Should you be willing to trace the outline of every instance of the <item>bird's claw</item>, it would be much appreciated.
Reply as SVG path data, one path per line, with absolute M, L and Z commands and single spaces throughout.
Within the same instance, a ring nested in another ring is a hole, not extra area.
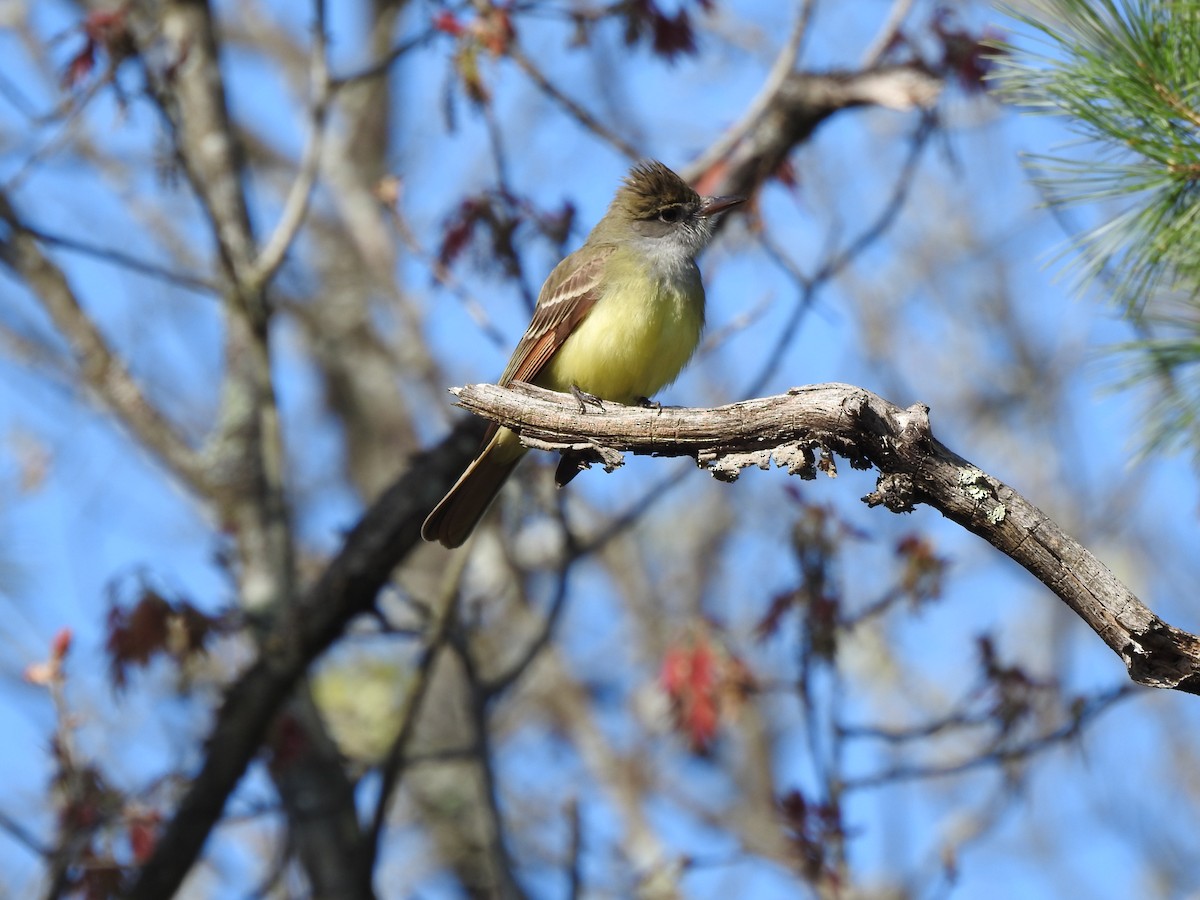
M 604 409 L 602 399 L 581 389 L 576 385 L 572 384 L 569 391 L 579 404 L 581 414 L 586 413 L 586 406 L 591 405 L 600 410 Z

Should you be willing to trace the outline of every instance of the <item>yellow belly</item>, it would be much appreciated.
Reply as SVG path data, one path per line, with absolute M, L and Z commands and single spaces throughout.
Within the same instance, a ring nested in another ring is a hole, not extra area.
M 604 399 L 632 405 L 640 397 L 650 398 L 675 379 L 696 350 L 704 323 L 704 296 L 698 273 L 684 282 L 684 290 L 658 281 L 650 291 L 624 282 L 612 285 L 537 376 L 534 383 L 556 391 L 569 391 L 572 385 Z

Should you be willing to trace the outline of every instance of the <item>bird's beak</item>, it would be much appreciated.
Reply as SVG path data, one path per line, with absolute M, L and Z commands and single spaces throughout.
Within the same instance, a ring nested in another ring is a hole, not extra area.
M 701 217 L 710 217 L 716 215 L 744 202 L 747 198 L 739 196 L 724 196 L 722 197 L 703 197 L 697 214 Z

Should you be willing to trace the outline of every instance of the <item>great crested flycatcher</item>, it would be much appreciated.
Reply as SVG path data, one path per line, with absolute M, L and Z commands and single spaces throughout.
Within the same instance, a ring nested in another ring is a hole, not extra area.
M 695 257 L 709 243 L 716 215 L 743 201 L 741 197 L 702 197 L 664 164 L 651 160 L 634 166 L 582 246 L 557 265 L 542 286 L 531 322 L 498 382 L 504 386 L 521 381 L 581 397 L 630 404 L 645 400 L 675 379 L 697 348 L 705 319 L 705 294 Z M 527 449 L 511 429 L 492 425 L 478 454 L 423 524 L 422 537 L 453 548 L 463 544 Z

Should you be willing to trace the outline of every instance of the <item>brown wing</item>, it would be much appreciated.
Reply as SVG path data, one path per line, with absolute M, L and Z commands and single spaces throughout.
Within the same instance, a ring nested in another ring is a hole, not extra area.
M 591 258 L 581 266 L 578 262 L 579 250 L 562 260 L 550 274 L 541 290 L 531 323 L 515 349 L 498 383 L 505 386 L 515 381 L 531 382 L 583 318 L 588 314 L 599 298 L 601 281 L 608 259 L 614 249 L 611 245 L 588 251 Z

